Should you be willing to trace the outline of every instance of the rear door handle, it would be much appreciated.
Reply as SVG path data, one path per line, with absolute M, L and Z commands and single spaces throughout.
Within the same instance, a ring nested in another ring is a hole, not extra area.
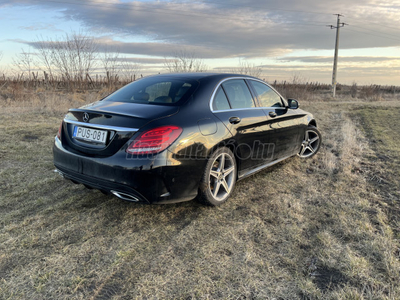
M 241 119 L 238 117 L 231 117 L 230 116 L 229 121 L 231 124 L 236 124 L 240 123 Z
M 273 118 L 277 116 L 276 112 L 270 111 L 269 114 L 269 116 Z

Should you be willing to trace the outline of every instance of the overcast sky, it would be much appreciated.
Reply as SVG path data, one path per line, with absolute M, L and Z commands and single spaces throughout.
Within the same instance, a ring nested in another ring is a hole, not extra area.
M 331 79 L 335 38 L 335 31 L 325 25 L 336 25 L 336 14 L 343 14 L 341 21 L 347 24 L 340 31 L 338 82 L 350 84 L 354 81 L 360 84 L 400 84 L 400 0 L 385 1 L 369 0 L 338 0 L 334 1 L 316 0 L 302 0 L 262 1 L 252 0 L 182 1 L 72 0 L 16 0 L 12 1 L 0 0 L 0 51 L 3 55 L 0 65 L 0 70 L 7 70 L 16 54 L 23 50 L 34 52 L 37 39 L 56 39 L 66 33 L 83 32 L 95 38 L 102 48 L 115 49 L 128 58 L 140 64 L 143 75 L 163 71 L 163 59 L 182 49 L 203 58 L 210 71 L 228 71 L 237 66 L 240 60 L 262 67 L 262 77 L 268 81 L 279 80 L 289 80 L 295 76 L 308 80 L 330 83 Z

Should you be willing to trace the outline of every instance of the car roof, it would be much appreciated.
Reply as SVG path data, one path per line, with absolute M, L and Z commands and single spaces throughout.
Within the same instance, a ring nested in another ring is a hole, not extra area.
M 216 73 L 196 72 L 192 72 L 190 73 L 168 73 L 149 76 L 147 77 L 162 77 L 182 79 L 185 78 L 195 80 L 199 80 L 207 78 L 208 79 L 218 79 L 220 80 L 226 78 L 239 77 L 243 77 L 257 79 L 257 78 L 247 75 L 240 74 L 220 73 Z

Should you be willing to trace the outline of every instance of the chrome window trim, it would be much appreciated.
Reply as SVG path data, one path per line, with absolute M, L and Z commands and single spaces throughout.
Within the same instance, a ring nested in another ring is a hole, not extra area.
M 251 110 L 253 110 L 258 109 L 256 110 L 263 109 L 277 109 L 282 110 L 282 109 L 286 110 L 286 108 L 282 107 L 273 107 L 267 108 L 269 107 L 255 107 L 251 108 L 241 108 L 233 109 L 223 110 L 211 111 L 214 113 L 226 112 L 233 111 Z
M 244 77 L 228 77 L 230 78 L 226 78 L 220 81 L 214 90 L 210 100 L 209 105 L 211 112 L 219 112 L 223 111 L 221 110 L 214 111 L 212 107 L 213 102 L 217 91 L 220 86 L 226 81 L 234 79 L 240 79 L 244 80 L 248 78 Z M 252 108 L 245 108 L 235 109 L 223 110 L 226 111 L 230 111 L 248 109 L 254 109 L 258 107 L 256 106 Z M 248 87 L 250 93 L 252 96 L 250 88 Z M 229 99 L 228 100 L 229 102 Z M 253 100 L 254 102 L 254 99 Z
M 278 92 L 271 86 L 267 83 L 259 79 L 248 77 L 230 77 L 224 79 L 218 83 L 218 84 L 214 90 L 209 103 L 209 107 L 211 112 L 214 113 L 232 111 L 258 109 L 286 109 L 286 107 L 263 107 L 257 106 L 249 108 L 241 108 L 225 110 L 213 110 L 212 105 L 217 91 L 220 86 L 226 81 L 234 79 L 251 80 L 257 81 L 261 83 L 265 84 L 273 90 L 279 96 L 280 96 L 284 103 L 285 104 L 286 104 L 284 99 L 280 93 Z M 251 93 L 250 87 L 248 87 L 250 92 Z M 256 101 L 256 106 L 258 103 L 258 101 Z
M 65 119 L 64 118 L 64 122 L 71 124 L 85 127 L 89 127 L 93 128 L 109 130 L 121 132 L 135 132 L 139 130 L 139 129 L 134 128 L 122 127 L 113 126 L 97 124 L 87 123 L 76 121 Z

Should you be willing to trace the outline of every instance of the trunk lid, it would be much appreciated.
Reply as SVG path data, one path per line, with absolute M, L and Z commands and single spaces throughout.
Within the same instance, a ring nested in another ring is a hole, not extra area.
M 179 106 L 172 106 L 132 103 L 104 101 L 99 101 L 76 109 L 70 109 L 64 120 L 62 130 L 62 136 L 61 140 L 64 147 L 70 151 L 91 156 L 109 156 L 115 153 L 141 128 L 148 123 L 154 120 L 167 117 L 176 114 L 179 110 Z

